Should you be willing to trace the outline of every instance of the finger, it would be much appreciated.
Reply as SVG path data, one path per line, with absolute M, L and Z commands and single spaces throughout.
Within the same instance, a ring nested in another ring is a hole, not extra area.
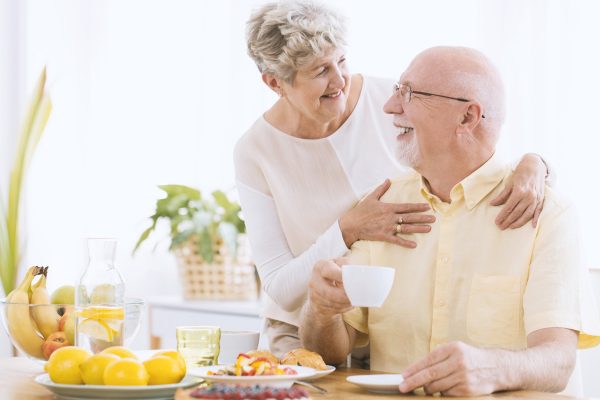
M 348 257 L 340 257 L 333 260 L 335 264 L 336 264 L 341 267 L 342 266 L 350 263 L 350 261 Z
M 543 211 L 544 202 L 544 198 L 542 198 L 542 200 L 536 208 L 532 222 L 532 224 L 534 228 L 538 226 L 537 225 L 542 209 Z
M 505 219 L 502 225 L 506 228 L 510 227 L 515 222 L 525 213 L 531 203 L 524 200 L 521 200 L 515 207 L 512 211 Z M 531 217 L 534 216 L 532 212 Z
M 397 223 L 400 223 L 400 217 L 403 224 L 425 224 L 434 223 L 436 220 L 435 216 L 426 214 L 395 214 L 398 216 Z
M 397 213 L 405 214 L 406 213 L 418 212 L 422 212 L 430 210 L 430 206 L 426 203 L 403 203 L 401 204 L 387 204 L 391 211 Z
M 491 199 L 490 205 L 495 206 L 497 206 L 505 204 L 505 203 L 509 197 L 512 190 L 512 186 L 508 185 L 497 197 L 492 200 Z
M 430 395 L 437 393 L 441 393 L 446 394 L 451 391 L 460 384 L 459 374 L 454 373 L 450 373 L 450 374 L 437 380 L 435 380 L 425 385 L 424 388 L 425 392 Z
M 330 305 L 334 305 L 337 307 L 347 307 L 350 303 L 342 284 L 335 281 L 326 281 L 321 284 L 315 286 L 311 286 L 311 290 L 313 290 L 316 295 L 320 300 L 320 302 Z
M 385 193 L 389 188 L 391 184 L 390 180 L 386 179 L 383 183 L 373 190 L 367 197 L 368 198 L 375 199 L 379 200 Z
M 406 234 L 415 233 L 427 233 L 431 231 L 431 226 L 429 225 L 419 225 L 407 224 L 403 224 L 401 225 L 400 226 L 400 233 Z
M 520 228 L 533 218 L 537 206 L 536 203 L 532 203 L 518 219 L 510 225 L 510 228 L 513 229 Z
M 331 260 L 327 260 L 320 265 L 320 273 L 321 277 L 331 281 L 335 281 L 342 282 L 342 274 L 341 267 Z
M 385 236 L 382 240 L 389 243 L 412 249 L 417 247 L 417 246 L 416 242 L 405 239 L 398 236 L 397 237 L 395 233 L 393 235 L 389 236 Z
M 501 229 L 505 229 L 509 226 L 506 223 L 506 219 L 511 213 L 518 203 L 518 200 L 511 196 L 508 200 L 504 205 L 497 217 L 495 222 Z
M 410 367 L 402 373 L 404 380 L 400 385 L 399 390 L 404 393 L 409 392 L 443 378 L 448 376 L 454 371 L 449 361 L 449 354 L 439 353 L 434 358 L 427 359 L 436 352 L 435 350 L 422 360 Z

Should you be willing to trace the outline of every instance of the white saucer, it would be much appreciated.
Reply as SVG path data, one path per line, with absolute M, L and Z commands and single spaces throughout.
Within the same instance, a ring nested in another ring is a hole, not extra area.
M 379 375 L 356 375 L 347 377 L 346 380 L 351 383 L 355 384 L 368 390 L 369 392 L 387 394 L 396 394 L 400 393 L 399 386 L 403 381 L 403 376 L 400 374 L 381 374 Z
M 313 381 L 321 378 L 332 373 L 336 370 L 336 366 L 327 365 L 325 370 L 315 370 L 315 372 L 313 376 L 301 379 L 303 381 Z

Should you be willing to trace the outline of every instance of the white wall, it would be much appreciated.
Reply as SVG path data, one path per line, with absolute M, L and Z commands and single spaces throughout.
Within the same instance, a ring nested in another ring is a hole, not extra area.
M 48 82 L 55 108 L 31 168 L 27 188 L 24 221 L 28 237 L 24 264 L 51 265 L 50 288 L 76 281 L 84 264 L 83 237 L 109 235 L 119 239 L 118 262 L 133 297 L 179 293 L 176 271 L 165 240 L 152 252 L 153 242 L 131 258 L 131 249 L 153 210 L 158 184 L 179 183 L 197 186 L 207 193 L 216 188 L 233 189 L 232 145 L 245 130 L 275 99 L 263 86 L 255 67 L 245 54 L 244 21 L 259 1 L 57 0 L 0 0 L 0 49 L 16 56 L 0 60 L 0 186 L 4 185 L 18 117 L 43 65 L 48 64 Z M 545 155 L 557 169 L 560 188 L 569 193 L 585 213 L 582 222 L 588 265 L 600 265 L 600 256 L 595 245 L 600 216 L 592 212 L 600 192 L 593 183 L 594 162 L 600 141 L 596 126 L 597 95 L 600 91 L 600 58 L 597 53 L 599 3 L 592 0 L 495 0 L 353 1 L 328 1 L 348 16 L 349 64 L 355 72 L 397 78 L 416 53 L 430 45 L 457 44 L 480 48 L 495 60 L 504 75 L 509 96 L 509 117 L 500 147 L 510 158 L 531 150 Z M 137 347 L 147 347 L 147 338 L 142 330 Z M 600 384 L 589 393 L 600 395 Z

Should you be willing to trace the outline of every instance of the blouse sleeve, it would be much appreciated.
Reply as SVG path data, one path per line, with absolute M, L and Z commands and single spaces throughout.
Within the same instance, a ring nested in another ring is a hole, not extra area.
M 302 305 L 305 299 L 313 266 L 319 260 L 339 257 L 345 254 L 348 250 L 343 239 L 338 222 L 334 222 L 307 250 L 295 257 L 291 252 L 284 233 L 281 224 L 273 198 L 237 180 L 237 185 L 253 257 L 265 292 L 280 306 L 287 311 L 293 311 Z

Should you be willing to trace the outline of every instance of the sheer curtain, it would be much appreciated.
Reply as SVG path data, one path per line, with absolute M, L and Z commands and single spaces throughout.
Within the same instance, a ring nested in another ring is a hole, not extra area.
M 153 210 L 157 184 L 178 183 L 193 185 L 207 192 L 217 188 L 232 189 L 234 182 L 231 152 L 236 139 L 276 99 L 263 85 L 255 67 L 245 54 L 244 23 L 250 13 L 261 1 L 124 0 L 88 1 L 2 0 L 1 28 L 0 49 L 9 49 L 13 57 L 1 57 L 0 70 L 2 116 L 11 116 L 0 120 L 0 175 L 6 176 L 16 123 L 22 115 L 25 101 L 43 65 L 48 64 L 49 82 L 55 107 L 30 171 L 26 200 L 25 224 L 28 237 L 25 263 L 51 264 L 50 287 L 76 281 L 83 263 L 83 236 L 111 235 L 119 238 L 118 260 L 132 295 L 179 293 L 174 261 L 166 252 L 167 242 L 159 242 L 155 253 L 149 244 L 133 258 L 130 251 Z M 500 147 L 509 159 L 531 150 L 543 154 L 557 170 L 559 188 L 568 194 L 580 208 L 588 265 L 600 267 L 600 254 L 596 249 L 594 228 L 600 224 L 594 205 L 600 191 L 594 185 L 598 142 L 595 107 L 600 89 L 600 57 L 596 54 L 600 29 L 595 19 L 600 13 L 600 3 L 592 0 L 453 0 L 398 1 L 394 0 L 346 1 L 328 1 L 348 18 L 349 38 L 348 60 L 353 71 L 376 76 L 398 77 L 416 53 L 430 46 L 442 44 L 472 46 L 482 50 L 495 60 L 504 75 L 509 97 L 509 117 Z

